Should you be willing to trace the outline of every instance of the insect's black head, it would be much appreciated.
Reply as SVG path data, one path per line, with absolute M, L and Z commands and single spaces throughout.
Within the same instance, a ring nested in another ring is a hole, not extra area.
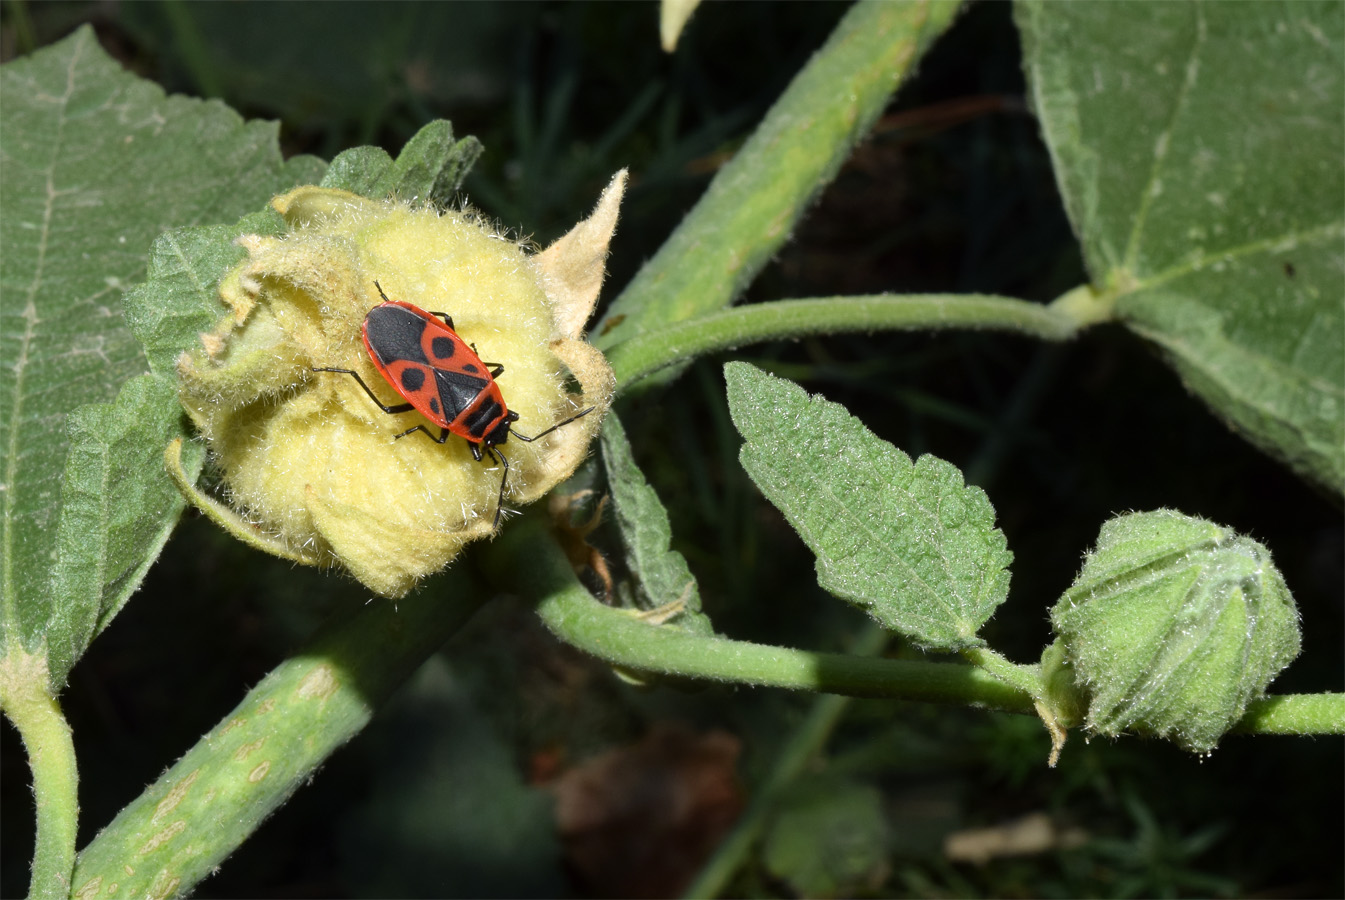
M 510 411 L 507 415 L 500 419 L 495 425 L 482 439 L 482 443 L 488 446 L 493 446 L 503 444 L 509 439 L 511 425 L 520 417 L 516 412 Z

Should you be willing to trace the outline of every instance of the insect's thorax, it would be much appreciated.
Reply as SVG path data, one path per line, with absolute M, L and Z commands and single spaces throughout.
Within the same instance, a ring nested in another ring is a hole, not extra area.
M 512 422 L 517 419 L 517 415 L 506 411 L 489 429 L 482 439 L 484 443 L 490 446 L 495 446 L 505 443 L 510 435 Z

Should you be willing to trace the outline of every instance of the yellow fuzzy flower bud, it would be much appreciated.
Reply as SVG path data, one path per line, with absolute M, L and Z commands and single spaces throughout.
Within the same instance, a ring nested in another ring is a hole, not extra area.
M 404 595 L 420 577 L 441 569 L 470 541 L 493 534 L 503 470 L 488 457 L 477 463 L 468 442 L 453 434 L 441 445 L 417 432 L 395 441 L 393 437 L 422 423 L 438 436 L 439 429 L 415 411 L 388 416 L 349 375 L 314 370 L 328 367 L 355 370 L 385 406 L 405 403 L 374 366 L 362 342 L 362 322 L 382 296 L 451 316 L 457 333 L 487 361 L 504 365 L 498 384 L 520 434 L 535 435 L 591 406 L 593 411 L 534 442 L 509 442 L 505 502 L 513 507 L 533 502 L 571 475 L 584 457 L 611 399 L 615 382 L 606 360 L 580 337 L 597 297 L 626 176 L 616 175 L 592 216 L 539 255 L 496 232 L 470 213 L 443 212 L 398 201 L 377 201 L 335 189 L 303 186 L 271 201 L 290 227 L 282 237 L 244 236 L 248 258 L 221 281 L 220 296 L 232 313 L 178 362 L 182 402 L 220 463 L 240 528 L 258 530 L 286 556 L 319 565 L 341 564 L 373 591 L 388 598 Z

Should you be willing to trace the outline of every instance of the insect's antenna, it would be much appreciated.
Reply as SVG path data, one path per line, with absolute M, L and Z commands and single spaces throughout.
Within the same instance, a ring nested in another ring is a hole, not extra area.
M 512 430 L 510 432 L 511 436 L 525 442 L 532 442 L 539 439 L 563 426 L 568 424 L 592 412 L 597 407 L 590 407 L 532 436 L 527 436 Z

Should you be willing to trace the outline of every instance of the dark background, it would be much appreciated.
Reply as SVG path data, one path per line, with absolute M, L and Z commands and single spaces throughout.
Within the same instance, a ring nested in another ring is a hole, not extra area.
M 613 171 L 629 166 L 633 179 L 610 256 L 609 301 L 657 247 L 848 7 L 838 3 L 712 4 L 699 10 L 675 55 L 659 51 L 655 5 L 614 3 L 279 3 L 36 3 L 9 5 L 0 38 L 6 60 L 58 39 L 86 21 L 123 65 L 171 91 L 222 99 L 246 116 L 280 119 L 284 152 L 331 156 L 352 145 L 375 143 L 394 153 L 427 120 L 445 118 L 486 145 L 465 192 L 488 215 L 546 245 L 587 212 Z M 604 750 L 668 744 L 677 764 L 698 759 L 748 797 L 815 698 L 762 690 L 634 688 L 544 634 L 522 603 L 494 602 L 198 892 L 198 896 L 501 896 L 660 893 L 697 870 L 699 850 L 683 831 L 660 831 L 653 808 L 583 853 L 556 835 L 548 784 Z M 994 646 L 1020 662 L 1036 658 L 1050 637 L 1045 611 L 1071 581 L 1103 521 L 1117 512 L 1169 507 L 1224 523 L 1268 545 L 1303 613 L 1304 655 L 1273 685 L 1276 692 L 1342 691 L 1342 529 L 1339 509 L 1223 428 L 1145 345 L 1118 327 L 1098 327 L 1067 347 L 984 334 L 841 336 L 754 347 L 738 354 L 844 404 L 879 435 L 914 455 L 930 451 L 958 465 L 989 493 L 1015 556 L 1011 596 L 984 632 Z M 1071 739 L 1057 770 L 1046 769 L 1047 739 L 1035 719 L 968 710 L 855 702 L 803 783 L 877 789 L 886 823 L 880 861 L 835 893 L 883 896 L 1341 895 L 1345 756 L 1340 739 L 1234 736 L 1203 760 L 1161 742 Z M 1026 108 L 1018 42 L 1007 3 L 971 5 L 748 294 L 746 301 L 884 291 L 990 292 L 1047 301 L 1086 279 L 1035 122 Z M 354 583 L 259 556 L 188 516 L 137 596 L 77 667 L 63 699 L 81 761 L 82 845 L 299 644 L 332 607 L 361 593 Z M 820 649 L 845 649 L 864 619 L 815 587 L 811 556 L 740 470 L 718 359 L 699 361 L 672 386 L 620 406 L 640 464 L 663 498 L 717 629 L 734 637 Z M 948 862 L 939 849 L 946 832 L 1005 822 L 1039 810 L 1091 837 L 1083 846 L 975 866 Z M 3 728 L 3 896 L 25 891 L 33 821 L 25 758 L 13 729 Z M 734 893 L 789 897 L 802 889 L 753 855 L 730 887 Z M 628 862 L 667 852 L 657 885 L 630 876 Z M 724 821 L 739 800 L 706 798 L 708 820 Z

